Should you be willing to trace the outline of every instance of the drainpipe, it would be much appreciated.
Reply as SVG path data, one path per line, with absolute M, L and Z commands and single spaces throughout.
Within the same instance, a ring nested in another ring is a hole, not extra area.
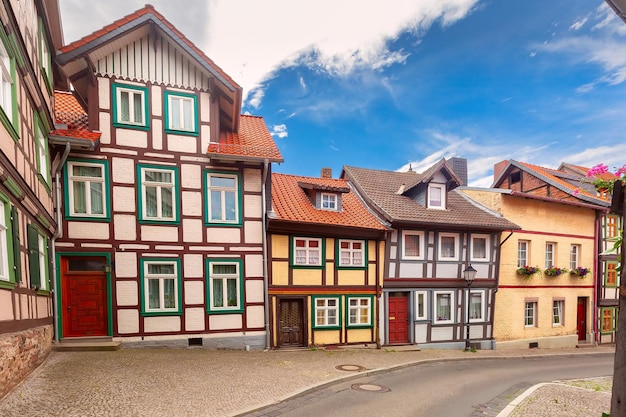
M 268 266 L 267 233 L 267 223 L 266 185 L 267 178 L 268 174 L 269 164 L 268 158 L 264 160 L 262 179 L 262 214 L 263 218 L 262 225 L 262 241 L 263 263 L 264 300 L 265 308 L 265 320 L 266 342 L 265 350 L 270 350 L 270 331 L 269 312 L 270 308 L 269 301 L 269 289 Z
M 60 172 L 64 165 L 71 150 L 71 146 L 69 142 L 66 142 L 64 151 L 54 172 L 55 182 L 55 193 L 53 193 L 53 200 L 56 213 L 56 218 L 57 228 L 51 240 L 53 277 L 52 281 L 53 301 L 53 325 L 54 341 L 59 342 L 59 336 L 58 332 L 59 326 L 59 319 L 57 309 L 59 305 L 58 292 L 56 287 L 58 271 L 57 267 L 55 245 L 56 240 L 62 236 L 62 218 L 60 205 L 61 197 L 60 176 Z
M 598 304 L 598 300 L 602 297 L 599 293 L 601 287 L 598 282 L 600 278 L 598 274 L 600 264 L 599 253 L 600 250 L 599 239 L 601 235 L 601 218 L 603 217 L 601 213 L 596 211 L 594 249 L 594 260 L 593 265 L 594 265 L 592 277 L 593 277 L 593 296 L 592 313 L 593 321 L 592 325 L 593 341 L 596 346 L 599 342 L 599 326 L 598 321 L 599 317 Z

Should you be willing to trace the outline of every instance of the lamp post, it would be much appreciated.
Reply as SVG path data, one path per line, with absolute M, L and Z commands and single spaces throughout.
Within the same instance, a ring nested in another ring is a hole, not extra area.
M 470 351 L 470 306 L 471 302 L 470 297 L 470 288 L 472 283 L 475 278 L 477 271 L 470 265 L 463 271 L 463 275 L 468 287 L 467 294 L 467 328 L 465 344 L 465 351 Z

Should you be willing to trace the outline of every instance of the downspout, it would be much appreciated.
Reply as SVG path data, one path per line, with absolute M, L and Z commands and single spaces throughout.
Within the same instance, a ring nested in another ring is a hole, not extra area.
M 265 348 L 266 351 L 270 349 L 270 330 L 269 313 L 270 309 L 269 300 L 269 288 L 268 265 L 267 240 L 267 215 L 266 192 L 266 184 L 269 166 L 269 162 L 266 158 L 263 163 L 262 184 L 262 214 L 263 218 L 262 225 L 262 241 L 263 263 L 264 300 L 265 308 L 265 329 L 266 333 Z
M 601 234 L 601 218 L 603 217 L 600 212 L 596 211 L 595 227 L 594 252 L 593 291 L 593 302 L 592 306 L 593 314 L 592 312 L 593 322 L 592 327 L 593 337 L 593 341 L 596 346 L 599 342 L 599 326 L 598 319 L 599 321 L 598 301 L 600 297 L 599 290 L 600 292 L 599 278 L 598 273 L 600 264 L 599 253 L 600 248 L 599 241 Z
M 59 342 L 59 336 L 58 332 L 59 326 L 59 319 L 57 309 L 59 305 L 58 292 L 56 287 L 58 270 L 57 268 L 55 244 L 56 240 L 62 236 L 62 218 L 60 204 L 61 197 L 60 176 L 60 172 L 64 165 L 71 150 L 71 146 L 69 142 L 66 142 L 64 151 L 54 172 L 55 180 L 55 192 L 53 195 L 53 200 L 56 213 L 56 219 L 57 227 L 51 241 L 52 253 L 52 261 L 53 277 L 52 281 L 53 301 L 53 327 L 54 341 Z

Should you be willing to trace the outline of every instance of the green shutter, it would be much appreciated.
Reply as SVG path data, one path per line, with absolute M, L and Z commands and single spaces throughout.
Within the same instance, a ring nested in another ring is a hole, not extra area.
M 17 211 L 14 205 L 11 208 L 11 226 L 13 249 L 13 264 L 14 276 L 15 282 L 21 282 L 21 251 L 19 229 L 19 220 Z
M 31 289 L 34 287 L 41 288 L 40 275 L 39 252 L 38 242 L 39 234 L 36 228 L 31 225 L 28 225 L 28 258 L 29 262 L 30 284 Z

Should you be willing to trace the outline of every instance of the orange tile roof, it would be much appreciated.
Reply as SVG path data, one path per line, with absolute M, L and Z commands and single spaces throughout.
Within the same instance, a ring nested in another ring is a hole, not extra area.
M 144 16 L 151 16 L 158 20 L 177 36 L 189 48 L 197 54 L 236 89 L 242 88 L 237 83 L 209 58 L 174 26 L 168 21 L 150 4 L 146 4 L 144 7 L 128 15 L 117 20 L 112 23 L 61 48 L 59 53 L 64 54 L 73 51 L 117 30 L 126 25 Z
M 208 155 L 228 156 L 234 158 L 240 157 L 258 159 L 267 159 L 271 162 L 284 162 L 283 158 L 268 129 L 263 118 L 258 116 L 241 115 L 239 132 L 220 132 L 219 143 L 210 143 L 207 150 Z
M 318 178 L 272 173 L 272 208 L 277 220 L 311 224 L 349 227 L 382 231 L 387 229 L 365 206 L 350 188 L 348 181 L 341 179 Z M 342 194 L 341 200 L 342 210 L 338 211 L 320 210 L 315 208 L 313 204 L 299 183 L 313 184 L 322 187 L 329 187 L 337 189 L 347 189 L 351 191 Z
M 55 124 L 62 124 L 67 125 L 67 128 L 61 129 L 56 129 L 50 132 L 50 136 L 57 136 L 62 137 L 88 140 L 96 143 L 101 138 L 101 133 L 88 130 L 88 118 L 87 114 L 71 92 L 54 91 L 55 119 Z

